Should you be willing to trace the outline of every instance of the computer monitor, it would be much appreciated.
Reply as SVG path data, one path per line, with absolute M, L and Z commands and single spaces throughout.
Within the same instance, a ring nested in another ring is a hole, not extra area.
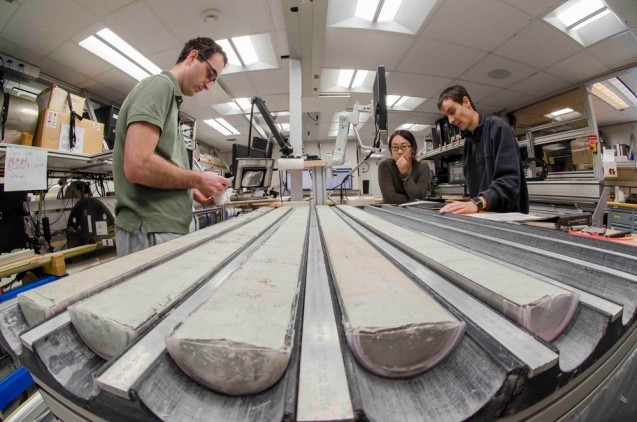
M 236 162 L 236 172 L 231 186 L 240 194 L 247 191 L 252 193 L 259 189 L 265 189 L 270 187 L 274 164 L 274 159 L 258 158 L 238 158 Z
M 327 177 L 325 183 L 325 189 L 329 190 L 339 189 L 352 190 L 352 178 L 350 177 L 343 183 L 344 178 L 351 172 L 351 168 L 338 168 L 333 170 L 333 177 Z M 303 170 L 302 175 L 302 186 L 303 190 L 311 190 L 312 186 L 312 175 L 309 170 Z M 286 170 L 286 189 L 291 189 L 291 175 L 290 170 Z
M 373 95 L 372 106 L 376 129 L 378 134 L 377 141 L 383 140 L 387 142 L 388 121 L 387 116 L 387 105 L 386 100 L 387 92 L 385 72 L 385 66 L 377 66 L 377 70 L 373 87 Z
M 237 159 L 244 158 L 268 158 L 265 151 L 263 151 L 253 148 L 248 148 L 247 146 L 239 144 L 233 144 L 232 149 L 232 158 L 230 172 L 234 175 L 236 175 L 237 165 Z
M 265 158 L 272 158 L 272 142 L 267 139 L 255 136 L 252 139 L 251 149 L 261 151 L 265 153 Z

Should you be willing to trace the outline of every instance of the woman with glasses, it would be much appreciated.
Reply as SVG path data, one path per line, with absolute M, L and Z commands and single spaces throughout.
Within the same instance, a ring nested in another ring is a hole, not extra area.
M 401 204 L 425 198 L 428 194 L 430 175 L 430 170 L 427 163 L 416 158 L 417 148 L 416 140 L 411 132 L 404 130 L 398 130 L 390 136 L 389 145 L 391 157 L 380 162 L 378 170 L 379 184 L 385 204 Z

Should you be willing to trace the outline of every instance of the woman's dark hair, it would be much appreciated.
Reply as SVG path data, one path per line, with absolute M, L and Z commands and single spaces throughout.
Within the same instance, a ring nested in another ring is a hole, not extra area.
M 206 37 L 199 37 L 187 41 L 182 50 L 177 60 L 176 64 L 183 62 L 191 51 L 196 49 L 200 54 L 199 60 L 203 60 L 202 57 L 207 60 L 215 53 L 220 53 L 224 59 L 224 66 L 228 64 L 228 60 L 227 55 L 219 44 L 210 38 Z
M 410 131 L 404 130 L 397 130 L 393 133 L 392 133 L 389 139 L 389 148 L 391 151 L 392 141 L 396 136 L 400 136 L 407 140 L 410 144 L 412 152 L 412 160 L 415 160 L 418 149 L 416 141 L 414 135 Z
M 438 102 L 438 109 L 442 111 L 442 102 L 446 100 L 451 100 L 461 105 L 465 96 L 468 98 L 471 106 L 474 111 L 477 111 L 476 107 L 467 91 L 465 87 L 460 85 L 457 85 L 447 88 L 440 94 Z

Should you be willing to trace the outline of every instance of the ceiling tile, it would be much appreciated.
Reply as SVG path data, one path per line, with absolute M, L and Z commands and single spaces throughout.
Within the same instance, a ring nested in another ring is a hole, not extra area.
M 505 2 L 510 4 L 530 14 L 535 17 L 543 18 L 547 14 L 565 2 L 567 0 L 535 0 L 531 1 L 527 0 L 504 0 Z
M 98 17 L 101 18 L 131 3 L 135 3 L 135 0 L 110 0 L 106 1 L 84 0 L 75 0 L 81 4 L 89 10 Z
M 387 88 L 389 93 L 397 95 L 406 95 L 425 98 L 430 98 L 436 95 L 443 89 L 451 83 L 452 79 L 433 76 L 428 76 L 410 73 L 392 72 L 387 77 Z
M 147 55 L 168 49 L 175 50 L 175 59 L 176 59 L 184 43 L 178 41 L 167 29 L 163 21 L 159 19 L 151 6 L 155 4 L 154 2 L 134 2 L 118 10 L 104 18 L 105 21 L 110 29 L 129 43 L 143 54 Z
M 46 75 L 65 82 L 73 86 L 78 86 L 87 81 L 89 77 L 76 69 L 63 64 L 61 63 L 70 63 L 68 62 L 62 62 L 48 58 L 44 58 L 40 64 L 41 66 L 47 69 Z
M 251 86 L 257 87 L 253 91 L 252 97 L 253 95 L 261 96 L 277 94 L 285 94 L 289 92 L 289 71 L 285 65 L 283 69 L 249 72 L 247 75 L 251 82 Z M 282 64 L 286 65 L 288 61 L 283 61 Z M 267 80 L 267 84 L 263 82 Z
M 490 85 L 501 87 L 507 87 L 527 77 L 536 72 L 531 66 L 492 54 L 491 54 L 476 65 L 471 68 L 461 76 L 461 79 L 470 81 L 486 83 Z M 494 78 L 489 76 L 490 71 L 506 70 L 510 72 L 510 76 L 500 79 Z
M 504 43 L 511 37 L 530 22 L 530 17 L 525 13 L 513 7 L 494 0 L 445 0 L 435 12 L 420 35 L 426 38 L 434 39 L 465 46 L 477 48 L 486 51 L 491 51 Z
M 78 31 L 95 20 L 95 16 L 89 11 L 71 0 L 59 0 L 55 2 L 51 1 L 37 2 L 39 1 L 23 2 L 10 21 L 5 26 L 0 34 L 4 38 L 21 47 L 26 48 L 38 54 L 45 56 Z M 72 19 L 69 19 L 69 10 L 72 10 Z M 43 28 L 43 30 L 34 30 L 34 28 Z
M 73 63 L 73 68 L 75 72 L 79 72 L 89 77 L 93 78 L 107 71 L 114 69 L 113 65 L 107 62 L 83 48 L 77 44 L 70 42 L 66 42 L 49 54 L 49 59 L 61 64 L 68 63 Z M 123 72 L 118 70 L 120 73 L 124 74 Z
M 567 87 L 571 85 L 570 83 L 544 72 L 539 72 L 526 79 L 510 87 L 511 90 L 535 96 L 537 98 Z
M 5 26 L 17 11 L 20 6 L 20 4 L 16 2 L 10 3 L 5 1 L 0 3 L 0 34 Z
M 485 57 L 488 53 L 478 50 L 434 40 L 422 39 L 418 39 L 405 56 L 396 70 L 403 72 L 445 77 L 452 78 L 457 78 Z
M 576 54 L 561 61 L 546 69 L 546 72 L 573 83 L 591 78 L 602 73 L 607 72 L 610 68 L 603 63 L 586 50 L 584 50 Z
M 492 106 L 496 106 L 499 110 L 503 109 L 512 110 L 519 108 L 533 100 L 533 96 L 507 90 L 501 90 L 495 94 L 482 100 L 481 99 L 481 104 Z
M 588 48 L 591 54 L 611 68 L 615 68 L 629 64 L 637 64 L 637 37 L 632 32 L 628 31 L 624 33 L 598 43 Z
M 240 72 L 238 73 L 233 73 L 225 75 L 222 73 L 221 78 L 224 88 L 225 86 L 231 95 L 236 98 L 249 97 L 257 95 L 256 88 L 247 72 Z M 260 71 L 250 73 L 262 73 Z
M 136 2 L 140 3 L 147 3 L 154 13 L 162 23 L 162 27 L 166 28 L 178 38 L 184 41 L 199 36 L 206 36 L 216 39 L 264 33 L 274 30 L 271 12 L 267 0 L 261 0 L 201 1 L 184 2 L 171 0 L 155 0 L 151 2 Z M 218 19 L 212 24 L 206 23 L 203 19 L 203 13 L 210 9 L 215 9 Z
M 81 89 L 86 89 L 89 93 L 94 94 L 109 101 L 111 101 L 117 104 L 121 104 L 125 98 L 125 95 L 109 87 L 103 85 L 92 79 L 88 79 L 76 86 Z
M 540 69 L 550 66 L 565 58 L 570 56 L 582 50 L 582 46 L 560 31 L 547 23 L 537 21 L 532 23 L 502 46 L 495 50 L 496 54 L 527 64 L 535 68 Z
M 328 28 L 326 32 L 325 47 L 327 54 L 324 54 L 324 60 L 323 67 L 345 69 L 375 69 L 379 65 L 385 65 L 388 71 L 392 70 L 405 54 L 413 41 L 413 37 L 401 34 L 396 34 L 378 31 L 345 29 L 339 28 Z
M 116 91 L 127 95 L 138 82 L 138 81 L 129 75 L 123 72 L 116 68 L 111 69 L 93 78 L 94 80 L 103 85 L 110 87 L 117 87 Z

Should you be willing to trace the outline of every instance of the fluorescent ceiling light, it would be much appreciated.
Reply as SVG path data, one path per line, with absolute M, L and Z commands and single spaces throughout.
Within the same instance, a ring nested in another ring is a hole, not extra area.
M 393 21 L 397 14 L 400 7 L 402 3 L 402 0 L 385 0 L 377 20 L 380 22 L 387 21 Z
M 234 101 L 238 106 L 241 110 L 246 111 L 251 109 L 251 100 L 248 98 L 236 98 Z
M 355 8 L 354 16 L 363 19 L 374 22 L 378 22 L 393 21 L 402 3 L 402 0 L 385 0 L 381 2 L 378 0 L 358 0 Z
M 328 0 L 327 27 L 334 27 L 375 30 L 403 33 L 413 35 L 417 34 L 423 23 L 439 0 Z
M 625 86 L 623 82 L 615 77 L 601 82 L 595 83 L 592 88 L 592 93 L 616 109 L 624 109 L 633 106 L 637 106 L 637 98 L 633 92 Z
M 426 124 L 421 124 L 405 123 L 397 128 L 397 130 L 408 130 L 412 132 L 416 132 L 421 131 L 431 126 Z
M 354 14 L 354 16 L 371 21 L 374 17 L 376 15 L 376 11 L 380 0 L 358 0 Z
M 355 73 L 354 79 L 351 85 L 353 87 L 359 87 L 363 86 L 363 84 L 369 72 L 370 71 L 364 70 L 357 70 Z
M 593 23 L 599 19 L 611 13 L 609 9 L 603 9 L 603 10 L 591 16 L 572 27 L 572 31 L 577 31 L 583 28 L 588 25 Z
M 585 47 L 627 30 L 623 20 L 619 19 L 606 5 L 602 0 L 569 0 L 545 16 L 543 20 L 565 33 Z
M 244 65 L 249 65 L 258 62 L 258 56 L 251 40 L 250 36 L 244 36 L 240 37 L 236 37 L 231 39 L 238 54 Z
M 229 40 L 223 39 L 216 42 L 221 46 L 228 57 L 228 63 L 231 65 L 242 66 L 246 66 L 259 62 L 259 57 L 250 36 L 233 37 Z
M 207 119 L 203 121 L 224 136 L 237 135 L 241 133 L 226 121 L 225 119 L 221 118 L 214 119 Z
M 600 0 L 571 0 L 555 10 L 556 16 L 566 27 L 570 27 L 605 8 L 606 8 L 605 4 Z
M 338 86 L 349 87 L 350 85 L 354 74 L 354 70 L 348 69 L 341 69 L 339 74 L 338 81 Z
M 387 95 L 386 97 L 386 101 L 387 107 L 393 107 L 401 98 L 401 96 L 397 95 Z
M 227 39 L 223 39 L 216 41 L 222 48 L 226 54 L 228 58 L 228 65 L 234 65 L 241 66 L 242 64 L 234 49 L 230 43 Z
M 151 74 L 140 67 L 105 43 L 105 42 L 93 36 L 90 36 L 79 42 L 79 45 L 116 67 L 139 81 L 149 76 Z
M 573 109 L 569 108 L 565 108 L 553 112 L 548 114 L 551 115 L 553 117 L 557 117 L 561 115 L 569 113 L 574 111 Z
M 97 32 L 97 36 L 107 42 L 133 61 L 152 74 L 157 74 L 161 73 L 161 69 L 131 46 L 108 28 L 105 28 Z
M 288 123 L 277 123 L 277 127 L 278 126 L 280 131 L 283 132 L 289 132 L 290 128 L 290 124 Z

